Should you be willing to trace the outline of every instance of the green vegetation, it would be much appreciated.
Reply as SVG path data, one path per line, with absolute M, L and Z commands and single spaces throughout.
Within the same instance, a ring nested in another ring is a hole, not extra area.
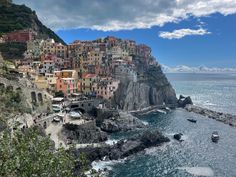
M 29 176 L 52 177 L 68 177 L 73 176 L 73 170 L 76 162 L 72 155 L 69 151 L 65 151 L 65 149 L 61 148 L 56 151 L 54 150 L 54 146 L 52 142 L 49 137 L 43 136 L 38 127 L 34 127 L 21 131 L 15 130 L 15 132 L 11 133 L 5 130 L 2 137 L 0 141 L 0 176 L 9 177 L 16 177 L 20 176 L 25 177 Z
M 24 53 L 27 49 L 27 45 L 24 43 L 14 42 L 11 42 L 7 43 L 0 43 L 0 50 L 2 54 L 3 58 L 8 59 L 18 59 L 23 58 L 23 55 Z
M 89 162 L 85 154 L 86 153 L 81 153 L 79 157 L 79 161 L 81 165 L 81 173 L 84 173 L 89 170 L 88 168 Z
M 0 36 L 5 33 L 12 32 L 12 31 L 24 29 L 31 28 L 37 32 L 39 36 L 37 37 L 42 38 L 52 38 L 56 41 L 65 44 L 63 40 L 59 37 L 51 30 L 45 26 L 39 21 L 35 11 L 33 11 L 29 8 L 24 5 L 20 5 L 10 4 L 8 0 L 0 0 Z M 6 1 L 8 1 L 7 5 L 6 6 Z
M 21 90 L 19 87 L 15 92 L 11 86 L 7 86 L 6 89 L 4 85 L 0 85 L 0 101 L 1 99 L 0 106 L 0 110 L 1 114 L 6 113 L 31 113 L 30 108 L 26 108 L 24 102 L 23 104 L 24 99 L 21 92 Z

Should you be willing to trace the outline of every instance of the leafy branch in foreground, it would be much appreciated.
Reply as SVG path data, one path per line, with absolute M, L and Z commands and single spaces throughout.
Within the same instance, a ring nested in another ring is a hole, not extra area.
M 40 135 L 39 128 L 35 127 L 24 130 L 24 132 L 20 131 L 15 131 L 13 134 L 5 130 L 2 134 L 0 141 L 0 176 L 8 177 L 25 176 L 55 177 L 60 177 L 62 176 L 69 177 L 73 175 L 73 171 L 75 164 L 75 160 L 70 152 L 66 151 L 62 148 L 61 148 L 56 151 L 54 149 L 54 145 L 51 140 L 47 137 Z

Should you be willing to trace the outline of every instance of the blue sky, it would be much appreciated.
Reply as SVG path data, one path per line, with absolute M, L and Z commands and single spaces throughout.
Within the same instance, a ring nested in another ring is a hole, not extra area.
M 143 43 L 148 45 L 152 48 L 153 54 L 157 59 L 159 63 L 171 66 L 183 65 L 194 66 L 223 67 L 236 67 L 236 0 L 184 0 L 123 0 L 82 0 L 78 1 L 68 0 L 43 0 L 39 1 L 27 0 L 15 0 L 14 2 L 20 4 L 25 4 L 36 11 L 41 21 L 56 32 L 62 38 L 68 43 L 78 39 L 81 40 L 91 40 L 110 35 L 126 39 L 132 39 L 137 41 L 137 43 Z
M 131 39 L 135 40 L 139 43 L 143 43 L 151 46 L 154 55 L 160 63 L 170 66 L 183 65 L 195 66 L 204 65 L 211 67 L 236 67 L 236 15 L 225 16 L 218 14 L 214 14 L 209 17 L 201 18 L 201 22 L 205 22 L 205 26 L 211 34 L 200 36 L 186 36 L 180 39 L 164 39 L 159 37 L 159 33 L 162 31 L 172 31 L 176 29 L 189 28 L 199 29 L 199 19 L 193 18 L 188 19 L 176 24 L 177 23 L 170 23 L 160 27 L 156 26 L 149 29 L 144 29 L 124 30 L 112 32 L 110 31 L 106 32 L 102 31 L 86 29 L 62 30 L 55 32 L 66 41 L 64 42 L 70 43 L 76 39 L 85 40 L 92 40 L 100 37 L 104 37 L 110 35 L 126 39 Z

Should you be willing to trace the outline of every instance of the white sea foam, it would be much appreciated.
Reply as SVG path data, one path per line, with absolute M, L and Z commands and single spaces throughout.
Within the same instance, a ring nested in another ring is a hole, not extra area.
M 165 114 L 167 114 L 167 112 L 163 110 L 159 109 L 158 108 L 157 112 Z
M 184 170 L 189 173 L 196 176 L 202 176 L 209 177 L 214 176 L 214 174 L 213 170 L 209 167 L 179 167 L 176 169 L 183 170 Z
M 141 121 L 144 125 L 148 125 L 149 123 L 145 121 Z
M 122 159 L 120 160 L 116 160 L 104 161 L 98 160 L 100 161 L 93 161 L 91 165 L 92 165 L 92 169 L 96 170 L 97 171 L 101 170 L 103 171 L 105 169 L 112 170 L 112 166 L 118 163 L 122 163 L 127 159 Z
M 217 105 L 208 101 L 207 101 L 203 103 L 203 105 L 208 106 L 215 106 Z
M 120 140 L 112 139 L 107 139 L 109 140 L 105 141 L 106 144 L 111 145 L 115 144 Z

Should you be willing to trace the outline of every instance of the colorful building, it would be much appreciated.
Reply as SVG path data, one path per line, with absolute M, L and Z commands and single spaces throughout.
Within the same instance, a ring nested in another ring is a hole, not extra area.
M 49 86 L 47 81 L 45 77 L 46 76 L 40 75 L 38 75 L 34 78 L 36 79 L 32 82 L 38 87 L 36 88 L 43 89 L 47 90 Z
M 72 93 L 76 93 L 78 91 L 77 88 L 77 84 L 75 79 L 73 78 L 58 78 L 56 82 L 56 91 L 62 91 L 64 93 L 65 97 L 67 97 L 71 95 Z
M 81 92 L 85 94 L 93 94 L 94 91 L 92 87 L 95 82 L 97 82 L 98 78 L 99 77 L 95 74 L 82 74 L 81 81 L 81 86 L 80 84 L 81 90 Z
M 21 30 L 15 31 L 8 33 L 3 36 L 5 42 L 19 42 L 26 43 L 28 41 L 33 40 L 36 35 L 36 31 L 35 33 L 32 29 L 24 29 L 26 30 Z
M 118 86 L 120 82 L 119 80 L 115 80 L 111 78 L 102 78 L 101 80 L 96 83 L 93 84 L 93 90 L 96 94 L 97 97 L 99 97 L 109 100 L 113 97 L 114 93 L 118 88 Z

